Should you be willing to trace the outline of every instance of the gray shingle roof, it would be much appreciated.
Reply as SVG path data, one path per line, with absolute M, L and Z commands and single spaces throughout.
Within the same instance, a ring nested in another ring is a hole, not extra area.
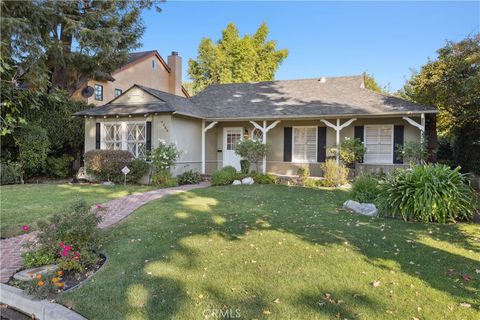
M 390 114 L 436 112 L 435 108 L 418 105 L 398 98 L 382 94 L 363 88 L 363 76 L 335 77 L 327 78 L 321 82 L 319 78 L 310 79 L 212 85 L 191 98 L 185 98 L 161 91 L 136 85 L 162 101 L 138 105 L 109 104 L 80 112 L 74 115 L 115 115 L 138 114 L 161 112 L 174 112 L 195 117 L 212 119 L 301 118 L 327 116 Z

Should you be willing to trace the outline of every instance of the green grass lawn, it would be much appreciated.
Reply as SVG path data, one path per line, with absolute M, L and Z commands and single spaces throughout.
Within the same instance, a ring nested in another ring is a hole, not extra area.
M 26 224 L 34 228 L 37 221 L 44 219 L 63 207 L 76 198 L 81 197 L 86 200 L 89 204 L 99 204 L 115 198 L 122 197 L 137 192 L 144 192 L 152 189 L 152 187 L 144 186 L 113 186 L 91 185 L 49 184 L 28 184 L 24 185 L 9 185 L 0 187 L 0 232 L 3 237 L 8 237 L 22 233 L 21 226 Z
M 389 219 L 373 219 L 343 212 L 340 208 L 347 195 L 343 190 L 318 190 L 293 187 L 256 185 L 201 189 L 155 201 L 144 206 L 106 234 L 105 249 L 109 259 L 105 268 L 83 287 L 60 297 L 61 302 L 91 319 L 220 319 L 211 313 L 238 316 L 242 319 L 479 319 L 480 277 L 475 270 L 480 268 L 480 226 L 469 224 L 446 225 L 410 223 Z M 466 281 L 460 275 L 471 276 L 474 280 Z M 462 307 L 463 302 L 471 307 Z

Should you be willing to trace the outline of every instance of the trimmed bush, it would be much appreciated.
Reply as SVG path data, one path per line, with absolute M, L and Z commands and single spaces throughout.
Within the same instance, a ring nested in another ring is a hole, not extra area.
M 105 180 L 112 181 L 115 176 L 123 175 L 121 169 L 125 166 L 129 166 L 133 160 L 133 155 L 129 151 L 119 150 L 92 150 L 85 153 L 84 160 L 86 164 L 87 172 L 94 174 L 98 179 L 105 181 Z
M 434 165 L 414 165 L 412 169 L 406 170 L 397 169 L 392 174 L 388 175 L 385 181 L 381 184 L 380 193 L 378 200 L 379 208 L 382 214 L 394 217 L 399 216 L 405 220 L 428 222 L 437 222 L 441 223 L 452 222 L 458 220 L 468 220 L 472 218 L 474 209 L 474 202 L 473 191 L 467 183 L 466 176 L 460 173 L 460 167 L 453 169 L 445 165 L 438 164 Z
M 322 182 L 323 185 L 327 187 L 334 187 L 343 185 L 347 183 L 348 171 L 349 173 L 348 169 L 342 164 L 338 164 L 334 159 L 327 159 L 321 166 L 323 171 L 324 179 Z
M 200 173 L 196 171 L 190 170 L 189 171 L 185 171 L 185 172 L 177 176 L 178 184 L 182 185 L 191 184 L 196 184 L 200 183 L 202 179 Z
M 178 186 L 178 181 L 176 178 L 172 177 L 171 173 L 168 171 L 161 171 L 154 173 L 152 176 L 152 184 L 165 188 Z
M 252 172 L 251 176 L 257 184 L 277 184 L 279 179 L 278 178 L 277 176 L 267 173 L 266 174 L 254 172 Z
M 17 162 L 13 162 L 7 161 L 9 162 L 1 162 L 0 165 L 0 181 L 1 185 L 14 184 L 21 183 L 22 181 L 22 176 L 21 167 L 19 163 Z
M 21 168 L 25 176 L 31 176 L 42 173 L 45 166 L 50 144 L 46 130 L 38 125 L 32 124 L 25 127 L 21 128 L 21 132 L 18 138 L 17 143 L 19 147 L 18 160 L 21 164 Z
M 379 188 L 379 183 L 378 179 L 371 175 L 359 175 L 354 181 L 352 187 L 351 195 L 352 199 L 361 203 L 375 203 L 375 202 L 380 191 Z
M 250 164 L 254 164 L 257 171 L 259 170 L 258 166 L 258 162 L 261 161 L 267 152 L 267 146 L 262 142 L 258 140 L 244 139 L 236 145 L 235 149 L 235 153 L 244 159 L 248 160 Z
M 234 180 L 239 179 L 241 175 L 237 173 L 236 169 L 231 166 L 227 166 L 219 170 L 216 170 L 212 175 L 211 179 L 212 185 L 227 185 L 231 184 Z
M 142 178 L 142 177 L 146 176 L 150 168 L 150 164 L 145 161 L 146 160 L 140 159 L 136 159 L 131 162 L 129 166 L 128 166 L 130 170 L 129 174 L 127 174 L 127 183 L 138 183 Z M 113 176 L 114 182 L 119 183 L 123 183 L 124 179 L 124 177 L 123 173 L 121 173 L 118 175 Z

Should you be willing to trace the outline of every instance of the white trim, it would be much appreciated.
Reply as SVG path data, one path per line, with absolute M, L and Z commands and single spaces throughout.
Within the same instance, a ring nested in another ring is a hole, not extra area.
M 291 163 L 318 163 L 317 154 L 318 156 L 318 127 L 316 126 L 292 126 L 292 148 L 291 152 L 292 154 L 292 159 Z M 313 161 L 307 161 L 295 159 L 295 154 L 294 150 L 295 144 L 295 129 L 306 129 L 309 128 L 315 128 L 315 160 Z
M 337 150 L 336 155 L 336 162 L 339 163 L 339 151 L 338 153 L 340 146 L 340 134 L 341 130 L 345 128 L 358 119 L 354 118 L 348 120 L 340 126 L 340 118 L 337 118 L 336 121 L 336 125 L 335 125 L 328 121 L 324 119 L 320 119 L 321 123 L 322 122 L 329 127 L 334 129 L 336 132 L 336 146 Z
M 267 139 L 267 133 L 277 125 L 281 122 L 281 120 L 277 120 L 273 122 L 270 126 L 267 126 L 267 120 L 263 120 L 263 127 L 258 124 L 254 121 L 249 121 L 254 127 L 262 132 L 262 143 L 266 145 Z M 266 171 L 266 156 L 264 156 L 262 162 L 262 171 L 265 175 Z
M 367 127 L 381 127 L 390 126 L 391 128 L 391 143 L 392 147 L 391 149 L 390 160 L 391 162 L 382 163 L 370 162 L 365 162 L 365 155 L 364 158 L 364 162 L 361 164 L 374 165 L 379 165 L 394 164 L 393 159 L 395 146 L 394 145 L 394 125 L 392 124 L 374 124 L 370 125 L 364 125 L 364 139 L 363 143 L 366 147 L 367 137 L 366 133 Z
M 205 149 L 206 148 L 205 143 L 205 135 L 207 131 L 215 126 L 218 122 L 216 121 L 211 122 L 206 128 L 205 125 L 205 120 L 202 120 L 202 124 L 201 141 L 201 174 L 205 174 Z
M 121 146 L 120 150 L 128 151 L 128 139 L 127 124 L 143 124 L 145 128 L 145 138 L 144 142 L 146 146 L 147 132 L 146 133 L 147 128 L 146 121 L 140 121 L 137 120 L 133 121 L 106 121 L 100 122 L 101 129 L 101 133 L 100 150 L 106 150 L 105 137 L 106 132 L 105 125 L 120 125 L 120 140 Z

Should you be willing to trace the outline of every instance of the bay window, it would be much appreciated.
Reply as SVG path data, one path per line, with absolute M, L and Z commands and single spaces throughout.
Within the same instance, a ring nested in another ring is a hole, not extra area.
M 102 138 L 101 149 L 112 150 L 126 150 L 131 152 L 135 158 L 144 158 L 146 154 L 146 122 L 117 122 L 113 123 L 105 122 L 102 125 Z
M 293 157 L 292 161 L 302 163 L 317 162 L 317 127 L 293 127 L 293 134 L 292 153 Z

